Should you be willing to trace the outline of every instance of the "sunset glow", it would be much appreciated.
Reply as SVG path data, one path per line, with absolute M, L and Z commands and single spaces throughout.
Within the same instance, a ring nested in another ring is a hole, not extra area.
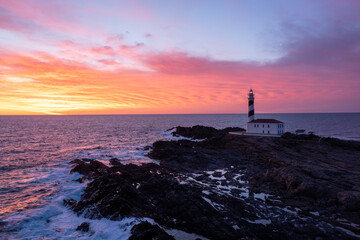
M 276 1 L 276 3 L 247 1 L 62 1 L 35 0 L 26 1 L 0 0 L 0 114 L 123 114 L 194 113 L 246 113 L 247 93 L 251 87 L 255 90 L 257 112 L 269 113 L 276 112 L 359 112 L 360 107 L 360 4 L 358 0 L 304 1 Z

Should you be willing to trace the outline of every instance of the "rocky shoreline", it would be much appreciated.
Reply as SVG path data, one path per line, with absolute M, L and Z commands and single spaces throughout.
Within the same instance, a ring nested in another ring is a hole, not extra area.
M 360 142 L 346 141 L 312 135 L 297 136 L 287 133 L 279 138 L 232 135 L 228 132 L 243 130 L 239 128 L 228 128 L 220 130 L 209 127 L 195 126 L 190 128 L 178 127 L 173 131 L 173 135 L 196 139 L 206 139 L 201 141 L 180 140 L 176 141 L 159 141 L 152 144 L 148 157 L 161 161 L 159 165 L 153 163 L 137 166 L 132 164 L 124 165 L 117 159 L 112 159 L 110 168 L 97 160 L 79 159 L 72 161 L 73 167 L 72 172 L 79 172 L 85 176 L 77 181 L 90 180 L 80 201 L 68 199 L 63 202 L 74 211 L 89 218 L 106 218 L 117 220 L 127 217 L 148 218 L 152 219 L 158 224 L 153 224 L 144 221 L 132 228 L 132 239 L 175 239 L 164 230 L 175 229 L 194 234 L 204 239 L 360 239 Z M 85 224 L 86 231 L 92 227 Z

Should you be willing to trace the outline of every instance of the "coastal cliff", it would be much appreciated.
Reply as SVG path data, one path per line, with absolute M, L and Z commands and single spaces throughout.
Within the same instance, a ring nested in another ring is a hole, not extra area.
M 144 222 L 134 226 L 132 239 L 174 239 L 164 230 L 177 229 L 210 239 L 338 239 L 356 239 L 360 237 L 360 143 L 310 135 L 297 136 L 287 133 L 280 137 L 260 137 L 233 135 L 228 132 L 244 130 L 237 128 L 228 128 L 221 130 L 200 126 L 196 126 L 189 128 L 177 127 L 172 134 L 202 141 L 181 140 L 173 141 L 159 141 L 152 144 L 148 157 L 159 160 L 161 164 L 124 165 L 117 159 L 112 159 L 109 167 L 96 160 L 80 159 L 73 160 L 73 171 L 85 175 L 78 181 L 90 180 L 80 201 L 69 199 L 64 201 L 67 206 L 76 212 L 90 218 L 105 218 L 116 220 L 126 217 L 151 218 L 160 226 Z

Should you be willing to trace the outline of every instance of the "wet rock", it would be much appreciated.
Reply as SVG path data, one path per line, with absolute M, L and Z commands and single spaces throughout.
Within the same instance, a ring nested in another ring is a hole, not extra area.
M 225 216 L 216 211 L 212 205 L 211 205 L 201 197 L 201 189 L 197 186 L 188 186 L 180 184 L 171 174 L 168 170 L 155 164 L 146 164 L 141 166 L 131 165 L 124 165 L 120 164 L 112 167 L 106 173 L 90 168 L 95 172 L 86 172 L 93 179 L 87 186 L 81 200 L 78 202 L 72 199 L 64 201 L 66 205 L 79 214 L 84 214 L 91 218 L 97 218 L 101 216 L 114 220 L 120 219 L 124 217 L 148 217 L 153 219 L 164 226 L 177 228 L 188 232 L 192 232 L 212 238 L 217 239 L 236 239 L 239 235 L 232 227 L 231 223 L 228 223 Z M 207 222 L 202 220 L 201 216 L 207 216 Z M 95 164 L 98 166 L 94 160 L 91 164 Z M 123 174 L 116 174 L 120 172 Z
M 83 177 L 79 178 L 74 181 L 80 182 L 78 183 L 84 183 L 86 179 Z
M 280 137 L 284 139 L 301 140 L 317 140 L 322 139 L 318 136 L 313 134 L 302 134 L 298 135 L 288 132 L 285 133 Z
M 77 202 L 76 200 L 72 199 L 64 199 L 63 201 L 65 206 L 67 206 L 71 208 L 74 206 L 76 206 Z
M 337 195 L 338 202 L 342 205 L 348 210 L 354 210 L 352 211 L 359 210 L 360 208 L 360 192 L 352 191 L 348 191 L 344 192 L 339 192 Z M 360 214 L 359 217 L 360 219 Z
M 288 167 L 284 167 L 282 168 L 275 168 L 270 170 L 265 173 L 265 177 L 266 181 L 272 181 L 277 184 L 286 189 L 289 194 L 294 195 L 299 195 L 309 197 L 314 199 L 318 199 L 324 197 L 325 191 L 322 186 L 316 184 L 312 179 L 307 176 L 302 174 L 296 170 L 292 168 Z
M 173 132 L 173 135 L 176 136 L 181 136 L 196 139 L 202 139 L 214 136 L 216 134 L 219 132 L 218 130 L 212 127 L 208 127 L 196 125 L 197 126 L 189 127 L 191 128 L 186 127 L 182 127 L 180 126 L 176 127 L 176 131 Z
M 70 171 L 73 172 L 77 172 L 84 175 L 89 176 L 90 174 L 107 173 L 109 168 L 107 166 L 100 162 L 95 160 L 86 159 L 82 159 L 82 160 L 77 159 L 75 160 L 70 162 L 71 164 L 75 164 L 75 167 Z
M 142 221 L 142 222 L 134 226 L 131 230 L 132 236 L 128 239 L 131 240 L 175 240 L 175 238 L 167 233 L 157 225 L 153 225 L 151 224 L 147 221 Z
M 360 222 L 359 192 L 360 153 L 357 142 L 345 143 L 326 139 L 315 136 L 296 136 L 288 134 L 281 138 L 229 135 L 228 132 L 235 129 L 218 130 L 200 126 L 189 128 L 177 128 L 176 134 L 182 134 L 186 137 L 206 139 L 200 142 L 184 140 L 155 142 L 148 156 L 160 161 L 160 166 L 155 164 L 133 165 L 124 165 L 117 159 L 110 159 L 111 168 L 97 161 L 86 159 L 72 161 L 74 165 L 72 172 L 79 172 L 91 181 L 87 186 L 79 202 L 70 199 L 63 202 L 76 212 L 90 218 L 98 218 L 105 217 L 115 221 L 124 217 L 147 217 L 153 219 L 162 226 L 200 235 L 212 239 L 355 239 L 337 226 L 341 227 L 356 234 L 360 234 L 356 227 Z
M 144 147 L 143 150 L 146 151 L 150 150 L 152 147 L 153 146 L 148 145 Z
M 89 223 L 87 222 L 83 222 L 83 223 L 79 225 L 76 229 L 76 231 L 80 231 L 87 232 L 89 231 Z
M 190 138 L 195 139 L 203 139 L 218 136 L 225 135 L 230 132 L 242 131 L 246 131 L 245 129 L 237 127 L 230 127 L 220 130 L 216 129 L 212 127 L 209 127 L 197 125 L 196 126 L 190 127 L 182 127 L 180 126 L 176 127 L 176 129 L 173 133 L 174 136 L 181 136 Z

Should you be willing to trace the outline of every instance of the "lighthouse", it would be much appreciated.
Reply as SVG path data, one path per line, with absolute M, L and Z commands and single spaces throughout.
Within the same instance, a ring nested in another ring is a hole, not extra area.
M 275 119 L 255 119 L 254 102 L 254 93 L 252 89 L 250 89 L 248 96 L 248 117 L 247 130 L 247 134 L 254 135 L 258 135 L 262 136 L 266 135 L 271 136 L 278 135 L 282 135 L 284 132 L 284 123 Z
M 248 121 L 250 122 L 254 120 L 254 94 L 252 89 L 250 89 L 248 96 Z

